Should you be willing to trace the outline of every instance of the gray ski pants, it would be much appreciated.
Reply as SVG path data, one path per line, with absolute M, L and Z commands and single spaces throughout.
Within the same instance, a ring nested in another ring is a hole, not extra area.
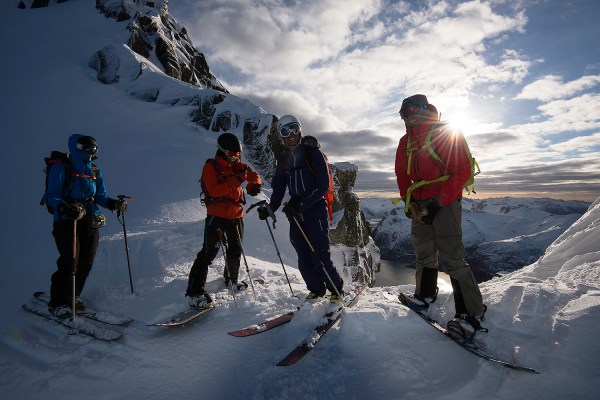
M 458 285 L 453 284 L 454 290 L 460 290 L 468 315 L 479 316 L 484 312 L 482 296 L 476 281 L 469 265 L 464 259 L 465 252 L 462 237 L 462 229 L 461 225 L 462 211 L 460 200 L 456 199 L 450 205 L 441 207 L 431 226 L 426 225 L 413 219 L 411 230 L 411 238 L 416 254 L 416 294 L 419 295 L 419 290 L 422 284 L 423 272 L 425 268 L 437 269 L 439 265 Z M 426 206 L 427 200 L 416 201 L 423 210 Z M 437 274 L 424 274 L 429 277 Z M 454 299 L 461 294 L 455 293 Z M 436 282 L 429 282 L 435 286 Z

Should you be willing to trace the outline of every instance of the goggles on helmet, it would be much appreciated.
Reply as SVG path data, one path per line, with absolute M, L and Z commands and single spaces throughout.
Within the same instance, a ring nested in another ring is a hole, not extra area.
M 301 130 L 300 124 L 296 122 L 294 122 L 281 127 L 279 130 L 279 133 L 282 138 L 286 138 L 290 136 L 291 135 L 296 135 L 300 134 Z
M 92 155 L 96 155 L 98 150 L 98 146 L 95 144 L 89 144 L 91 143 L 85 144 L 77 143 L 76 146 L 78 150 Z
M 422 103 L 410 103 L 401 108 L 399 112 L 402 119 L 405 119 L 412 115 L 417 114 L 421 112 L 421 110 L 427 110 L 427 105 Z

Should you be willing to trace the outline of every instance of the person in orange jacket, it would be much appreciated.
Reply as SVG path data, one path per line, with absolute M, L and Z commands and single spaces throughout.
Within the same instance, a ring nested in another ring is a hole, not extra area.
M 190 299 L 189 303 L 192 308 L 203 308 L 213 301 L 206 291 L 205 287 L 209 266 L 217 255 L 219 250 L 219 230 L 221 231 L 227 244 L 226 264 L 224 271 L 225 284 L 239 290 L 245 290 L 248 285 L 243 281 L 238 281 L 244 227 L 243 220 L 243 206 L 245 199 L 242 184 L 247 181 L 246 192 L 251 196 L 255 196 L 260 193 L 262 185 L 261 177 L 247 165 L 240 161 L 242 146 L 237 136 L 231 133 L 222 133 L 217 140 L 217 151 L 214 159 L 208 159 L 203 168 L 200 180 L 204 197 L 203 201 L 207 208 L 207 215 L 205 225 L 203 247 L 198 254 L 190 270 L 186 294 Z
M 405 210 L 407 217 L 412 219 L 411 234 L 416 256 L 416 288 L 414 294 L 400 294 L 400 302 L 418 311 L 424 311 L 436 300 L 438 267 L 440 262 L 450 277 L 453 290 L 456 314 L 454 319 L 448 323 L 448 328 L 464 336 L 473 336 L 476 331 L 487 331 L 480 325 L 486 310 L 480 290 L 469 265 L 464 259 L 464 246 L 462 236 L 461 218 L 462 210 L 461 203 L 463 187 L 471 176 L 471 165 L 462 133 L 449 129 L 447 125 L 439 122 L 437 110 L 422 93 L 403 99 L 400 114 L 406 125 L 406 133 L 400 140 L 396 153 L 395 170 L 399 191 L 406 204 Z

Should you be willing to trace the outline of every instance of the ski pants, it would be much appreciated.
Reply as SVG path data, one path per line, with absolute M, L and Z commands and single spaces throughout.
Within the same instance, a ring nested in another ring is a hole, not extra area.
M 327 207 L 324 200 L 302 213 L 301 217 L 295 218 L 301 228 L 302 232 L 294 220 L 290 220 L 290 240 L 297 253 L 298 259 L 298 268 L 306 284 L 308 290 L 320 296 L 325 295 L 327 289 L 334 294 L 335 290 L 342 291 L 343 281 L 332 262 L 331 257 Z M 316 253 L 315 255 L 306 240 L 309 240 Z M 334 285 L 333 287 L 329 279 L 330 278 Z M 306 236 L 306 239 L 303 235 L 302 230 Z
M 464 259 L 465 252 L 463 243 L 461 222 L 462 216 L 462 208 L 460 200 L 456 199 L 450 205 L 441 207 L 431 226 L 413 220 L 411 228 L 411 238 L 416 254 L 416 288 L 415 295 L 423 297 L 434 297 L 437 289 L 437 271 L 440 261 L 443 270 L 450 276 L 453 289 L 456 313 L 474 316 L 480 316 L 484 312 L 482 296 L 470 267 Z M 425 208 L 428 200 L 418 200 L 419 207 Z
M 57 261 L 57 270 L 51 277 L 50 301 L 49 307 L 53 308 L 72 304 L 72 291 L 73 271 L 75 271 L 75 296 L 80 296 L 92 267 L 98 246 L 99 238 L 99 230 L 92 227 L 91 218 L 91 212 L 75 224 L 75 220 L 59 220 L 54 222 L 52 232 L 59 254 Z M 76 249 L 73 255 L 74 244 Z
M 209 266 L 216 257 L 222 246 L 225 251 L 225 266 L 223 274 L 226 284 L 231 282 L 235 285 L 238 281 L 244 229 L 243 219 L 229 219 L 208 215 L 205 221 L 203 247 L 196 257 L 189 274 L 188 285 L 186 292 L 186 296 L 195 296 L 205 292 L 205 287 Z M 219 240 L 218 230 L 221 230 L 225 242 L 223 245 Z

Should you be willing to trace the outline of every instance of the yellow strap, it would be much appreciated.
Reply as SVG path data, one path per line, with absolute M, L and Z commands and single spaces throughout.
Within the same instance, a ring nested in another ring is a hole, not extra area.
M 409 187 L 406 194 L 405 199 L 405 203 L 404 212 L 407 213 L 408 211 L 411 198 L 411 194 L 414 190 L 426 185 L 434 183 L 448 180 L 450 176 L 448 175 L 444 175 L 432 180 L 423 180 L 412 183 Z

